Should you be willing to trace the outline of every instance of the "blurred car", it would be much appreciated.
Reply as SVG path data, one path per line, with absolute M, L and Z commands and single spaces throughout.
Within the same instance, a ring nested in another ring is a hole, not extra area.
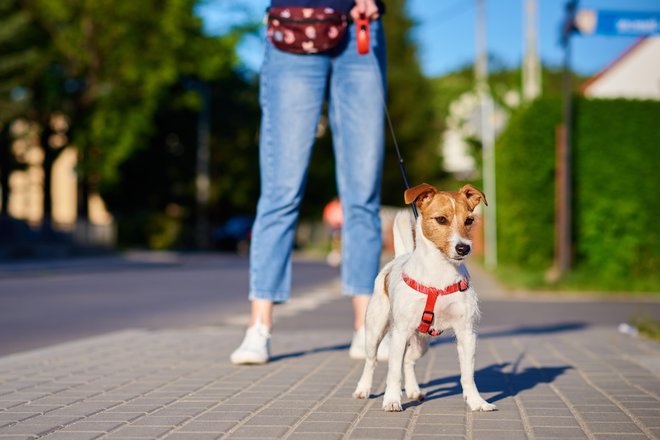
M 243 253 L 247 251 L 251 238 L 252 226 L 256 217 L 248 215 L 242 215 L 229 218 L 225 223 L 213 230 L 212 234 L 213 246 L 217 249 L 221 250 L 236 251 Z

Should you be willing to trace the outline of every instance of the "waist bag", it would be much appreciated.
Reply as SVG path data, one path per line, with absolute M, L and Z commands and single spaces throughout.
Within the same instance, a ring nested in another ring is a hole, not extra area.
M 338 12 L 331 8 L 325 7 L 306 8 L 302 7 L 276 7 L 268 9 L 267 22 L 267 37 L 275 47 L 283 51 L 299 54 L 310 54 L 328 51 L 340 44 L 345 37 L 348 24 L 348 19 L 346 14 Z

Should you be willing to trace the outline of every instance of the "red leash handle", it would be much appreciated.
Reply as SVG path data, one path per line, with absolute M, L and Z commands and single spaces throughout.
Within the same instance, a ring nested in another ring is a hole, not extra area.
M 358 17 L 355 21 L 357 32 L 357 51 L 359 54 L 364 55 L 368 53 L 370 48 L 370 29 L 369 20 L 364 13 L 360 13 Z

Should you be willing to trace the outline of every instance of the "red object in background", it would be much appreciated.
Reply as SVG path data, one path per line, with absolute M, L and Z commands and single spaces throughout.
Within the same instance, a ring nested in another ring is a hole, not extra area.
M 357 49 L 358 53 L 363 55 L 369 53 L 370 43 L 370 31 L 369 20 L 364 13 L 359 15 L 355 22 L 357 27 Z
M 330 202 L 326 205 L 323 211 L 323 216 L 324 222 L 330 229 L 334 230 L 341 229 L 343 218 L 341 204 L 337 197 Z

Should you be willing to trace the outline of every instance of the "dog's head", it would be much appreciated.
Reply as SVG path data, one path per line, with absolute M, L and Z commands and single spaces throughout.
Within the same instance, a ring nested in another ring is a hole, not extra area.
M 471 231 L 475 220 L 474 210 L 482 200 L 487 206 L 486 196 L 471 185 L 465 185 L 457 192 L 450 192 L 440 191 L 428 184 L 424 183 L 405 191 L 404 197 L 407 204 L 415 203 L 420 213 L 423 236 L 430 241 L 446 256 L 448 260 L 457 263 L 469 256 L 472 249 Z

